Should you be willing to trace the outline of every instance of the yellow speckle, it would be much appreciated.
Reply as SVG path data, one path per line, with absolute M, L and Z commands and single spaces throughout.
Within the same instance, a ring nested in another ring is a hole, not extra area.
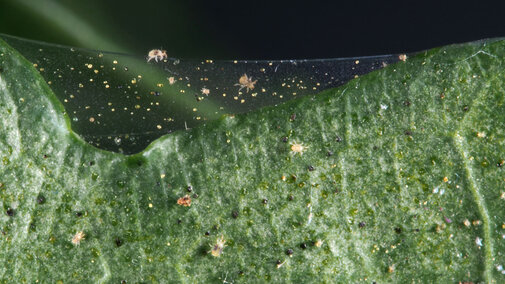
M 136 78 L 132 79 L 131 82 L 132 84 L 136 84 L 137 82 Z
M 282 181 L 286 181 L 286 176 L 283 175 L 281 178 Z
M 160 88 L 164 86 L 163 85 L 162 83 L 158 83 L 157 86 L 158 87 Z
M 114 59 L 113 64 L 118 64 L 118 62 L 119 61 L 115 60 Z
M 479 220 L 475 220 L 471 222 L 473 223 L 472 224 L 475 226 L 481 225 L 481 221 Z
M 87 65 L 88 69 L 92 69 L 93 67 L 93 65 L 91 64 L 89 64 Z
M 355 64 L 359 64 L 359 60 L 357 60 L 356 59 Z
M 196 112 L 197 110 L 197 108 L 193 108 L 193 111 Z
M 149 208 L 151 208 L 153 207 L 152 203 L 149 203 L 148 207 L 149 205 Z
M 504 200 L 505 200 L 505 192 L 502 192 L 500 198 Z
M 83 88 L 85 86 L 81 83 L 79 83 L 79 88 Z
M 170 246 L 172 244 L 169 242 L 167 242 L 167 246 Z
M 463 223 L 466 227 L 470 227 L 471 224 L 469 220 L 467 219 L 466 218 L 463 222 Z
M 443 180 L 444 182 L 448 182 L 448 177 L 444 177 Z
M 477 132 L 477 137 L 482 138 L 486 137 L 486 134 L 483 132 Z
M 157 129 L 162 129 L 162 126 L 161 125 L 157 125 Z
M 161 174 L 160 176 L 162 179 L 165 178 L 166 175 L 165 174 Z

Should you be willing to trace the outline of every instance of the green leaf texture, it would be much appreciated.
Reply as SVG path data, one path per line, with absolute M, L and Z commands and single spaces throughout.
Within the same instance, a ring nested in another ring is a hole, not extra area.
M 354 80 L 341 87 L 243 115 L 227 116 L 198 128 L 173 133 L 157 140 L 141 153 L 129 156 L 99 150 L 87 144 L 71 131 L 69 121 L 62 106 L 31 64 L 0 40 L 0 201 L 3 209 L 0 215 L 0 278 L 4 282 L 106 282 L 235 283 L 290 282 L 295 283 L 352 282 L 356 283 L 423 282 L 452 283 L 462 281 L 503 283 L 505 260 L 505 139 L 504 72 L 505 41 L 490 40 L 435 49 Z M 226 241 L 219 256 L 214 256 L 212 250 L 221 237 Z M 178 205 L 178 199 L 187 195 L 191 198 L 191 206 Z M 75 240 L 77 232 L 83 232 L 84 238 Z

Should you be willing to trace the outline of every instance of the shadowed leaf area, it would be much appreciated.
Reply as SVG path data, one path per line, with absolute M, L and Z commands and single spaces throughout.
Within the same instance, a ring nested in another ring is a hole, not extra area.
M 316 283 L 327 282 L 427 282 L 450 283 L 461 281 L 504 282 L 505 248 L 505 168 L 504 67 L 505 43 L 499 39 L 435 49 L 356 79 L 341 87 L 243 115 L 227 116 L 188 131 L 178 131 L 157 140 L 141 153 L 130 156 L 99 150 L 87 144 L 71 131 L 63 107 L 31 64 L 4 43 L 0 41 L 0 203 L 0 255 L 3 261 L 0 277 L 4 282 L 70 282 L 79 281 L 120 283 L 157 282 L 213 283 L 272 282 Z

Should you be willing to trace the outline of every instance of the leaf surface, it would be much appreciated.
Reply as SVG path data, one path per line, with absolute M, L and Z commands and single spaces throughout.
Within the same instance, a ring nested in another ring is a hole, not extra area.
M 503 60 L 505 44 L 498 39 L 435 49 L 352 81 L 342 87 L 242 115 L 228 116 L 187 131 L 179 131 L 156 140 L 143 152 L 130 156 L 99 150 L 87 144 L 71 131 L 69 121 L 62 106 L 37 71 L 12 48 L 0 40 L 0 199 L 3 209 L 0 219 L 0 254 L 3 261 L 0 276 L 5 282 L 75 282 L 150 282 L 342 282 L 504 282 L 505 242 L 505 181 L 502 167 L 505 157 Z M 191 198 L 191 206 L 181 206 L 179 199 L 187 195 Z M 222 237 L 227 242 L 216 252 L 216 242 Z M 84 233 L 84 238 L 76 240 L 75 234 Z

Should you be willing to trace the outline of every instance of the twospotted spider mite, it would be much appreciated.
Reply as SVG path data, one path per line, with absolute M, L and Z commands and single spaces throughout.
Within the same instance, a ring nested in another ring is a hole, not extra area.
M 74 245 L 79 245 L 81 241 L 85 238 L 85 233 L 82 231 L 78 232 L 73 236 L 73 237 L 71 241 Z
M 252 81 L 252 77 L 248 77 L 247 74 L 243 74 L 239 79 L 239 83 L 234 85 L 236 86 L 240 86 L 239 92 L 244 88 L 248 89 L 247 90 L 248 93 L 250 89 L 251 90 L 252 90 L 256 87 L 254 86 L 258 80 Z
M 152 49 L 154 50 L 149 51 L 147 58 L 147 62 L 151 61 L 153 59 L 157 62 L 167 58 L 167 55 L 165 50 L 156 49 Z
M 226 241 L 222 235 L 221 237 L 216 240 L 216 244 L 212 245 L 214 246 L 211 245 L 212 249 L 211 252 L 212 256 L 217 257 L 219 257 L 222 253 L 223 250 L 225 246 Z
M 292 142 L 290 145 L 291 154 L 295 155 L 298 154 L 303 155 L 303 151 L 304 152 L 310 147 L 308 146 L 304 146 L 303 144 L 295 142 Z

